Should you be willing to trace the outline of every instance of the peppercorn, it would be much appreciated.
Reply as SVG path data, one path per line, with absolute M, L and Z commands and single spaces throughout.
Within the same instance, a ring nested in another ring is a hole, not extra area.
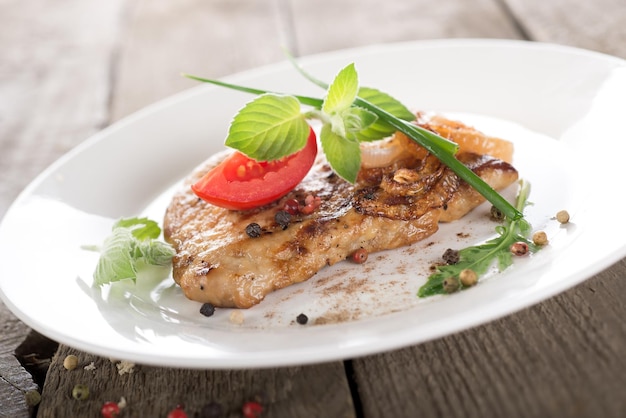
M 80 384 L 76 384 L 72 390 L 72 397 L 77 400 L 84 400 L 89 398 L 89 389 L 86 385 Z
M 547 235 L 544 231 L 538 231 L 533 234 L 532 239 L 534 244 L 539 246 L 543 246 L 547 244 L 548 244 L 548 240 Z
M 246 226 L 245 231 L 248 236 L 252 238 L 256 238 L 262 235 L 262 230 L 259 224 L 255 223 L 250 223 L 250 224 Z
M 215 306 L 210 303 L 204 303 L 201 307 L 200 309 L 200 313 L 205 316 L 208 317 L 212 316 L 214 314 L 215 310 Z
M 510 248 L 510 252 L 515 255 L 518 256 L 522 256 L 528 254 L 529 250 L 529 248 L 528 244 L 522 241 L 518 241 L 518 242 L 513 243 Z
M 556 217 L 557 221 L 562 224 L 565 224 L 569 222 L 570 218 L 570 217 L 569 213 L 565 210 L 560 210 L 562 211 L 557 212 Z
M 447 249 L 444 253 L 442 257 L 443 261 L 448 265 L 457 264 L 460 259 L 459 250 Z
M 78 360 L 77 356 L 73 355 L 70 355 L 66 356 L 63 362 L 63 364 L 64 368 L 68 370 L 72 370 L 76 368 L 78 364 Z
M 308 317 L 303 312 L 296 317 L 296 321 L 298 324 L 305 325 L 308 321 Z
M 253 401 L 248 401 L 243 404 L 242 411 L 245 418 L 258 418 L 261 414 L 263 412 L 263 408 L 261 404 L 257 402 Z
M 291 215 L 287 212 L 283 210 L 281 210 L 276 213 L 274 218 L 276 223 L 280 226 L 281 226 L 283 230 L 287 229 L 288 226 L 291 220 Z
M 31 407 L 33 407 L 37 405 L 41 402 L 41 394 L 36 390 L 30 390 L 25 393 L 25 400 L 27 405 Z
M 167 418 L 188 418 L 187 414 L 184 410 L 182 405 L 177 405 L 175 409 L 172 410 L 168 413 Z
M 366 249 L 362 248 L 361 248 L 357 250 L 351 255 L 351 259 L 354 263 L 361 264 L 366 262 L 368 258 L 368 253 Z
M 296 215 L 299 213 L 300 207 L 299 202 L 295 199 L 289 199 L 285 202 L 284 206 L 284 210 L 291 215 Z
M 470 269 L 463 269 L 459 274 L 459 280 L 461 281 L 462 285 L 468 287 L 472 286 L 476 284 L 478 278 L 476 272 Z
M 504 220 L 505 216 L 503 212 L 501 210 L 494 206 L 492 206 L 490 210 L 490 218 L 496 221 L 500 221 Z
M 456 292 L 459 288 L 460 286 L 459 281 L 457 278 L 453 277 L 449 277 L 445 279 L 444 279 L 442 283 L 444 292 L 447 293 L 452 293 Z
M 110 401 L 104 403 L 101 409 L 101 414 L 103 418 L 113 418 L 117 417 L 120 413 L 120 406 L 115 402 Z

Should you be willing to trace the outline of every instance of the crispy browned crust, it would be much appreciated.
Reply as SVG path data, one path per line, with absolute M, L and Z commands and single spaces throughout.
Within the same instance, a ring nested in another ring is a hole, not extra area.
M 409 245 L 424 239 L 437 231 L 439 221 L 452 221 L 460 217 L 485 200 L 481 196 L 433 157 L 419 158 L 420 153 L 408 153 L 407 157 L 384 169 L 362 170 L 356 185 L 349 184 L 334 174 L 323 160 L 318 161 L 305 180 L 291 193 L 272 205 L 244 212 L 227 210 L 204 202 L 195 196 L 189 186 L 219 161 L 224 155 L 214 157 L 194 171 L 183 187 L 174 197 L 164 217 L 164 238 L 175 247 L 177 253 L 173 260 L 173 276 L 188 298 L 222 307 L 248 308 L 258 303 L 271 292 L 308 279 L 325 266 L 344 260 L 361 247 L 370 253 Z M 509 164 L 490 157 L 466 153 L 458 158 L 496 189 L 502 189 L 517 180 L 517 171 Z M 307 195 L 320 197 L 320 206 L 313 214 L 296 214 L 285 229 L 273 217 L 289 198 L 304 202 Z M 246 225 L 258 223 L 264 231 L 260 237 L 252 238 L 246 234 Z

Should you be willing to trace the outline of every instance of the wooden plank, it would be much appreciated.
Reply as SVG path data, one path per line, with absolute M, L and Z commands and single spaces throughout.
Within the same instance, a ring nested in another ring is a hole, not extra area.
M 64 153 L 108 123 L 107 107 L 110 82 L 110 61 L 116 35 L 116 21 L 122 0 L 104 2 L 72 0 L 63 0 L 52 4 L 43 0 L 28 0 L 21 2 L 4 2 L 1 15 L 2 27 L 0 42 L 2 53 L 0 73 L 0 110 L 3 114 L 0 129 L 0 214 L 4 214 L 10 203 L 34 176 Z
M 214 78 L 275 62 L 284 59 L 281 48 L 283 34 L 280 20 L 277 14 L 274 0 L 247 0 L 243 1 L 215 0 L 209 4 L 195 0 L 186 0 L 173 2 L 166 0 L 135 0 L 128 19 L 126 39 L 119 53 L 119 61 L 115 73 L 115 88 L 112 95 L 112 119 L 116 120 L 158 100 L 162 99 L 182 90 L 193 87 L 198 84 L 182 77 L 180 73 L 189 73 Z
M 38 391 L 38 388 L 31 376 L 21 365 L 14 354 L 15 350 L 30 330 L 10 312 L 4 304 L 0 302 L 0 406 L 0 418 L 16 418 L 29 417 L 33 409 L 28 406 L 26 401 L 25 394 L 30 391 Z
M 332 50 L 375 44 L 422 39 L 470 37 L 479 38 L 505 38 L 518 39 L 522 36 L 503 8 L 494 0 L 479 0 L 475 1 L 453 0 L 434 2 L 426 0 L 403 1 L 347 0 L 342 1 L 324 0 L 312 2 L 291 0 L 291 8 L 293 16 L 294 37 L 298 46 L 298 53 L 303 55 Z
M 132 373 L 119 374 L 116 362 L 90 355 L 62 346 L 53 362 L 44 386 L 44 398 L 39 410 L 38 418 L 64 416 L 70 402 L 74 416 L 97 416 L 104 401 L 119 401 L 123 396 L 128 404 L 123 413 L 123 417 L 163 417 L 178 404 L 182 404 L 190 417 L 200 416 L 203 407 L 212 402 L 220 404 L 225 416 L 241 416 L 242 403 L 260 397 L 268 416 L 289 418 L 318 416 L 353 417 L 354 413 L 349 391 L 344 390 L 347 385 L 342 363 L 332 363 L 316 366 L 291 367 L 260 370 L 228 370 L 224 371 L 206 370 L 167 369 L 144 366 L 135 366 Z M 89 400 L 76 401 L 71 398 L 72 388 L 77 384 L 87 384 L 90 390 Z M 62 365 L 63 359 L 70 354 L 79 356 L 79 367 L 71 371 L 65 370 Z M 93 362 L 93 371 L 84 369 Z
M 623 0 L 601 0 L 590 2 L 573 2 L 569 0 L 553 0 L 549 1 L 535 0 L 504 0 L 504 2 L 516 18 L 519 25 L 527 34 L 530 39 L 538 41 L 574 46 L 619 56 L 626 57 L 626 46 L 624 42 L 626 35 L 626 5 Z

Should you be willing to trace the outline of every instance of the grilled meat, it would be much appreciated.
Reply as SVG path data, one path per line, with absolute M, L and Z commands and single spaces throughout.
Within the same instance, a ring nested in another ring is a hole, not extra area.
M 355 185 L 349 184 L 334 174 L 324 160 L 320 159 L 297 188 L 274 204 L 247 211 L 233 211 L 214 206 L 197 198 L 189 186 L 220 161 L 225 155 L 217 155 L 195 170 L 185 183 L 184 188 L 175 195 L 165 215 L 164 228 L 165 239 L 175 247 L 177 253 L 173 261 L 173 277 L 188 298 L 220 307 L 248 308 L 258 303 L 271 292 L 308 279 L 325 266 L 339 262 L 363 247 L 368 253 L 405 246 L 424 239 L 437 231 L 439 222 L 456 220 L 485 200 L 453 172 L 408 139 L 399 136 L 394 140 L 403 141 L 406 151 L 387 167 L 362 169 Z M 510 164 L 488 156 L 461 152 L 457 157 L 498 191 L 517 180 L 517 172 Z M 284 211 L 286 200 L 295 199 L 303 203 L 307 196 L 316 197 L 319 205 L 313 213 L 288 216 Z

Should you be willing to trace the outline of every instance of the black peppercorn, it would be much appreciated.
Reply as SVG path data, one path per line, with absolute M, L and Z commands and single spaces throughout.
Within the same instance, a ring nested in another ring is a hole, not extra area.
M 304 314 L 302 313 L 298 315 L 296 319 L 297 323 L 303 325 L 307 323 L 308 321 L 308 317 Z
M 456 264 L 460 261 L 459 251 L 451 249 L 447 249 L 444 253 L 442 257 L 443 261 L 449 265 Z
M 291 220 L 291 216 L 287 211 L 281 210 L 276 213 L 274 218 L 276 223 L 280 226 L 281 226 L 283 230 L 287 228 Z
M 252 238 L 256 238 L 262 235 L 262 230 L 259 224 L 255 223 L 249 223 L 251 224 L 247 225 L 245 230 L 247 235 Z
M 215 311 L 215 306 L 210 303 L 205 303 L 201 306 L 200 311 L 200 313 L 205 316 L 209 317 L 213 315 Z

